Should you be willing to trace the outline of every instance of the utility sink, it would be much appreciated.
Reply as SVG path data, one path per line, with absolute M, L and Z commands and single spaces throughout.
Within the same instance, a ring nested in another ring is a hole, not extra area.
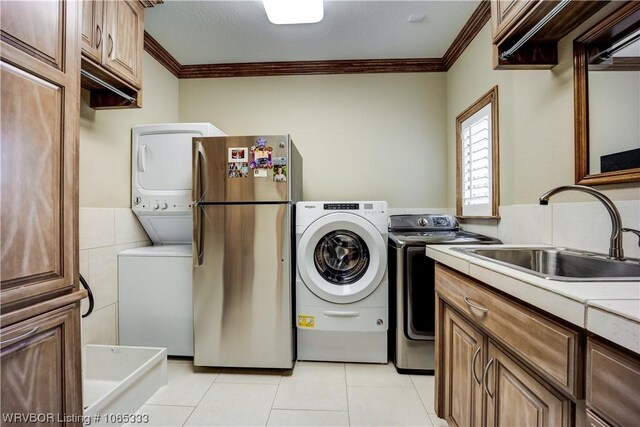
M 636 260 L 615 260 L 599 254 L 562 248 L 551 247 L 549 248 L 454 248 L 453 250 L 532 274 L 543 278 L 562 281 L 635 281 L 640 282 L 640 263 Z

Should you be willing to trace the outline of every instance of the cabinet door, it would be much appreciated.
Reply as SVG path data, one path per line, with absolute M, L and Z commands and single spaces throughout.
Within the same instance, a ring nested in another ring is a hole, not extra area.
M 0 351 L 1 407 L 3 416 L 38 414 L 49 418 L 36 420 L 42 425 L 63 425 L 60 418 L 82 415 L 82 405 L 80 357 L 79 328 L 79 309 L 76 303 L 7 327 L 1 330 L 2 343 Z M 14 419 L 12 424 L 29 424 L 28 420 Z
M 104 2 L 96 0 L 82 0 L 81 42 L 82 53 L 86 56 L 94 60 L 99 64 L 101 61 L 104 42 L 104 33 L 103 14 Z
M 499 41 L 509 30 L 516 22 L 520 18 L 526 14 L 528 10 L 535 6 L 536 1 L 508 0 L 491 0 L 491 14 L 493 33 L 493 38 L 494 42 Z
M 103 57 L 103 63 L 106 68 L 137 88 L 141 88 L 143 44 L 144 33 L 143 20 L 144 10 L 138 1 L 119 0 L 117 1 L 106 1 L 105 6 L 105 25 L 107 32 L 105 39 L 105 51 Z
M 1 281 L 3 314 L 33 298 L 41 298 L 60 291 L 72 291 L 77 281 L 77 147 L 79 112 L 79 54 L 78 2 L 55 1 L 23 2 L 14 1 L 2 3 L 0 47 L 0 79 L 1 93 L 0 184 Z
M 510 356 L 498 349 L 490 340 L 488 354 L 488 360 L 485 370 L 488 375 L 484 375 L 483 382 L 487 399 L 487 426 L 537 426 L 542 427 L 565 426 L 569 425 L 571 406 L 569 400 L 553 390 L 551 387 L 539 380 L 524 369 Z
M 482 424 L 482 405 L 481 370 L 486 351 L 483 344 L 484 336 L 449 308 L 445 307 L 443 318 L 443 341 L 442 346 L 443 363 L 444 405 L 444 418 L 451 426 L 478 426 Z
M 638 401 L 640 394 L 640 356 L 620 352 L 604 342 L 589 338 L 587 345 L 586 370 L 586 405 L 614 425 L 624 426 L 637 424 L 640 419 L 640 405 Z

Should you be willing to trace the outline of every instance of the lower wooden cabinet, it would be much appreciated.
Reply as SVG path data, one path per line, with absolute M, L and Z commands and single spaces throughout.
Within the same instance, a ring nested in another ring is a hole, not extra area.
M 599 340 L 589 338 L 587 343 L 586 384 L 586 403 L 589 410 L 586 418 L 594 425 L 606 423 L 616 426 L 624 426 L 637 425 L 640 420 L 640 358 L 621 351 Z
M 517 361 L 490 341 L 488 353 L 488 361 L 484 369 L 483 384 L 487 398 L 486 412 L 487 426 L 502 426 L 506 427 L 519 426 L 568 426 L 571 419 L 571 402 L 556 391 L 545 382 L 538 379 L 531 374 Z
M 482 424 L 483 410 L 483 391 L 481 386 L 482 368 L 485 360 L 486 350 L 484 343 L 484 335 L 477 330 L 461 317 L 448 307 L 445 307 L 443 317 L 444 321 L 442 326 L 444 330 L 442 347 L 444 382 L 444 415 L 440 415 L 452 426 L 478 426 Z
M 527 369 L 506 352 L 502 350 L 490 339 L 452 309 L 444 305 L 441 342 L 442 370 L 439 374 L 443 387 L 444 413 L 440 415 L 452 426 L 481 426 L 486 419 L 486 426 L 568 426 L 571 419 L 571 402 L 547 383 L 531 374 Z
M 82 404 L 81 382 L 79 329 L 80 329 L 79 303 L 74 303 L 4 328 L 0 332 L 2 339 L 0 350 L 1 409 L 5 424 L 13 417 L 14 425 L 36 424 L 45 425 L 78 425 L 83 411 Z M 21 418 L 30 416 L 39 418 L 35 419 Z
M 640 356 L 583 330 L 559 321 L 548 314 L 498 292 L 487 285 L 442 265 L 437 265 L 435 281 L 436 297 L 436 413 L 452 426 L 572 426 L 578 423 L 593 427 L 614 426 L 621 427 L 640 425 Z

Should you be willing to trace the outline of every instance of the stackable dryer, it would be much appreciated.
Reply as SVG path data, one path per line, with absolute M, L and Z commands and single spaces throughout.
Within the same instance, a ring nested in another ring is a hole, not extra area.
M 166 347 L 169 355 L 184 356 L 193 356 L 192 250 L 192 214 L 191 210 L 192 166 L 192 137 L 220 136 L 225 134 L 210 123 L 172 123 L 136 126 L 132 130 L 131 194 L 132 210 L 153 242 L 153 246 L 125 250 L 118 254 L 119 320 L 119 343 L 125 345 Z
M 296 204 L 297 271 L 296 292 L 297 360 L 387 363 L 388 295 L 387 266 L 387 238 L 388 216 L 387 203 L 380 201 L 365 202 L 300 202 Z

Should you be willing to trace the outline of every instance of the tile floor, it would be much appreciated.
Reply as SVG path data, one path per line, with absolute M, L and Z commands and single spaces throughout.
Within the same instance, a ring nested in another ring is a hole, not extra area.
M 392 364 L 382 365 L 312 362 L 298 362 L 290 376 L 272 372 L 223 369 L 194 368 L 190 360 L 168 360 L 168 385 L 161 388 L 137 413 L 149 415 L 149 426 L 446 426 L 446 422 L 435 415 L 433 407 L 433 376 L 399 375 Z

